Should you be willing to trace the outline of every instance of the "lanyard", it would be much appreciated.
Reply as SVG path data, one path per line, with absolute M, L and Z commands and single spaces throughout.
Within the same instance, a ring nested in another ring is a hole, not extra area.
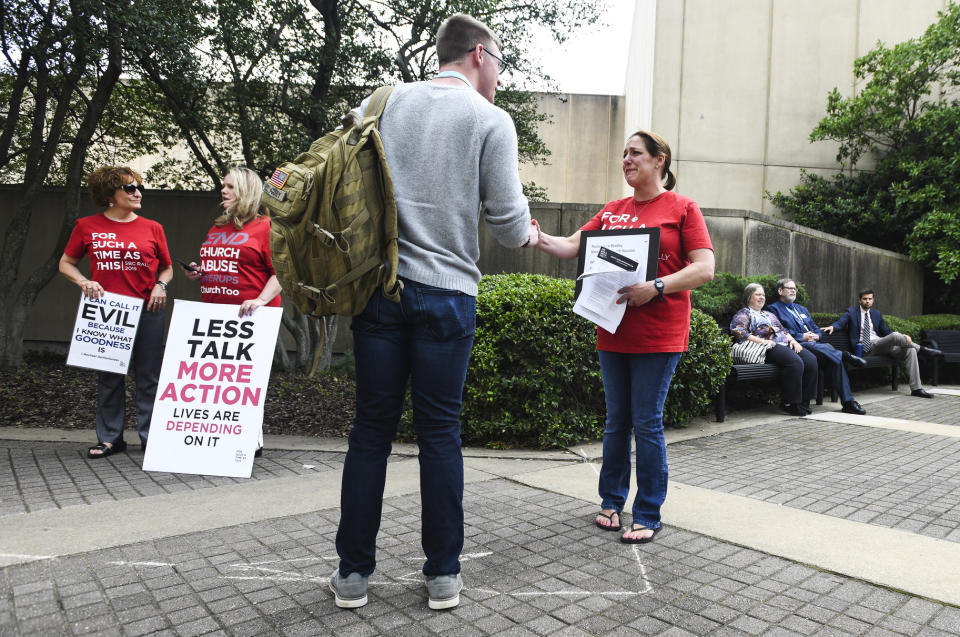
M 434 78 L 441 78 L 450 77 L 455 78 L 463 82 L 469 86 L 469 87 L 473 88 L 471 83 L 464 75 L 457 71 L 451 70 L 446 70 L 438 73 Z
M 787 308 L 795 317 L 805 331 L 812 331 L 806 324 L 801 315 L 795 308 L 791 303 L 791 306 Z

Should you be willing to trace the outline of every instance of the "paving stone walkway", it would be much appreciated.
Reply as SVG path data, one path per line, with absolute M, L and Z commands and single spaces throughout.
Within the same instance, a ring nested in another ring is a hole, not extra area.
M 249 480 L 227 477 L 148 472 L 141 471 L 143 453 L 135 448 L 92 463 L 85 458 L 86 447 L 74 443 L 0 440 L 0 516 L 15 513 L 25 513 L 47 509 L 118 500 L 244 483 Z M 257 461 L 252 480 L 266 480 L 321 471 L 340 471 L 343 454 L 313 451 L 275 450 Z
M 3 569 L 0 581 L 0 622 L 10 634 L 35 635 L 330 635 L 576 635 L 657 634 L 682 635 L 788 634 L 955 635 L 960 628 L 960 610 L 671 527 L 646 547 L 627 546 L 585 524 L 595 507 L 591 504 L 497 479 L 467 489 L 468 538 L 463 557 L 466 585 L 459 608 L 442 614 L 427 609 L 420 571 L 418 496 L 390 497 L 385 508 L 378 570 L 371 579 L 369 605 L 354 612 L 335 608 L 325 583 L 337 560 L 332 550 L 338 512 L 333 510 L 186 535 L 75 556 L 33 562 Z M 519 502 L 525 503 L 526 521 L 502 516 Z
M 960 542 L 960 439 L 826 422 L 793 419 L 782 422 L 678 443 L 670 447 L 671 478 L 682 483 L 736 494 L 850 520 L 906 530 L 928 536 Z
M 869 414 L 873 416 L 905 419 L 937 423 L 947 425 L 960 426 L 960 396 L 940 395 L 931 400 L 914 398 L 907 395 L 901 395 L 894 398 L 885 399 L 871 404 Z M 933 392 L 937 388 L 930 388 Z
M 591 524 L 598 505 L 589 494 L 596 486 L 552 481 L 540 488 L 535 477 L 592 465 L 595 477 L 597 446 L 564 455 L 467 453 L 466 542 L 462 558 L 465 587 L 458 608 L 441 612 L 428 610 L 420 569 L 420 497 L 416 487 L 416 460 L 394 458 L 378 548 L 378 568 L 370 582 L 370 604 L 358 610 L 337 609 L 325 583 L 338 562 L 334 549 L 342 442 L 317 441 L 316 449 L 282 449 L 282 440 L 256 461 L 252 480 L 141 472 L 142 453 L 132 450 L 95 463 L 84 459 L 81 442 L 45 441 L 41 430 L 33 441 L 0 430 L 0 591 L 0 636 L 95 635 L 671 635 L 843 635 L 947 637 L 960 634 L 960 611 L 955 600 L 931 599 L 890 583 L 872 583 L 855 574 L 825 570 L 812 560 L 801 563 L 741 542 L 667 524 L 653 544 L 628 546 Z M 960 556 L 960 436 L 938 435 L 831 420 L 832 406 L 817 409 L 823 420 L 786 418 L 767 413 L 735 414 L 722 426 L 703 423 L 703 433 L 680 432 L 668 449 L 673 483 L 746 497 L 747 501 L 849 522 L 890 534 L 890 551 L 898 551 L 897 537 L 922 537 Z M 155 508 L 157 516 L 170 516 L 170 498 L 185 495 L 209 507 L 214 516 L 187 533 L 158 530 L 148 539 L 115 541 L 93 550 L 68 548 L 33 555 L 22 531 L 34 517 L 70 536 L 129 526 L 135 538 L 154 523 L 125 517 Z M 939 396 L 930 402 L 878 391 L 866 405 L 871 417 L 907 418 L 915 402 L 922 421 L 953 425 L 960 396 Z M 243 518 L 236 507 L 238 493 L 257 513 Z M 110 514 L 92 524 L 81 513 L 99 510 Z M 288 512 L 291 499 L 300 501 L 299 513 Z

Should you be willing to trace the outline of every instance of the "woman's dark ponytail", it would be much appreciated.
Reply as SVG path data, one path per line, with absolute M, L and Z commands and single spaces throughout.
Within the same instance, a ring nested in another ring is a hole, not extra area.
M 676 185 L 677 181 L 675 176 L 668 168 L 666 171 L 666 181 L 664 185 L 665 189 L 669 191 L 673 189 Z

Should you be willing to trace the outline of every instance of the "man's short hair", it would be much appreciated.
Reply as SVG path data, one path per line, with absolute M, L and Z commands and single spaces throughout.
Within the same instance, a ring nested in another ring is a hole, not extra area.
M 795 283 L 795 280 L 791 278 L 782 278 L 777 281 L 777 287 L 778 291 L 784 288 L 787 283 Z
M 459 61 L 479 43 L 487 47 L 493 43 L 502 52 L 501 40 L 484 24 L 467 14 L 455 14 L 446 19 L 438 29 L 436 40 L 436 48 L 439 65 L 442 65 Z
M 858 300 L 865 295 L 875 295 L 875 293 L 873 289 L 869 288 L 864 288 L 859 291 L 857 296 Z

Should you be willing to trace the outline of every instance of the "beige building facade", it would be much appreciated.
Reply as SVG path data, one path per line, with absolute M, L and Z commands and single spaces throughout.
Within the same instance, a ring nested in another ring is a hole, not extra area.
M 888 46 L 922 34 L 948 4 L 945 0 L 637 0 L 625 99 L 625 131 L 645 126 L 663 135 L 673 146 L 680 191 L 698 201 L 703 207 L 741 209 L 778 214 L 763 193 L 789 189 L 798 183 L 801 170 L 823 174 L 837 172 L 836 143 L 808 141 L 811 130 L 825 114 L 827 94 L 835 87 L 847 97 L 860 89 L 852 72 L 853 62 L 881 41 Z
M 540 130 L 552 154 L 547 165 L 521 167 L 521 176 L 546 188 L 549 201 L 602 203 L 628 194 L 620 172 L 620 156 L 625 136 L 638 129 L 654 130 L 665 137 L 673 151 L 679 191 L 698 201 L 702 207 L 750 210 L 777 215 L 777 209 L 763 196 L 797 185 L 802 170 L 829 175 L 838 171 L 835 142 L 809 142 L 810 132 L 825 114 L 827 95 L 835 86 L 844 95 L 853 95 L 859 88 L 852 71 L 854 61 L 882 41 L 888 46 L 922 34 L 948 4 L 943 0 L 636 0 L 624 96 L 541 94 L 538 103 L 553 119 Z

